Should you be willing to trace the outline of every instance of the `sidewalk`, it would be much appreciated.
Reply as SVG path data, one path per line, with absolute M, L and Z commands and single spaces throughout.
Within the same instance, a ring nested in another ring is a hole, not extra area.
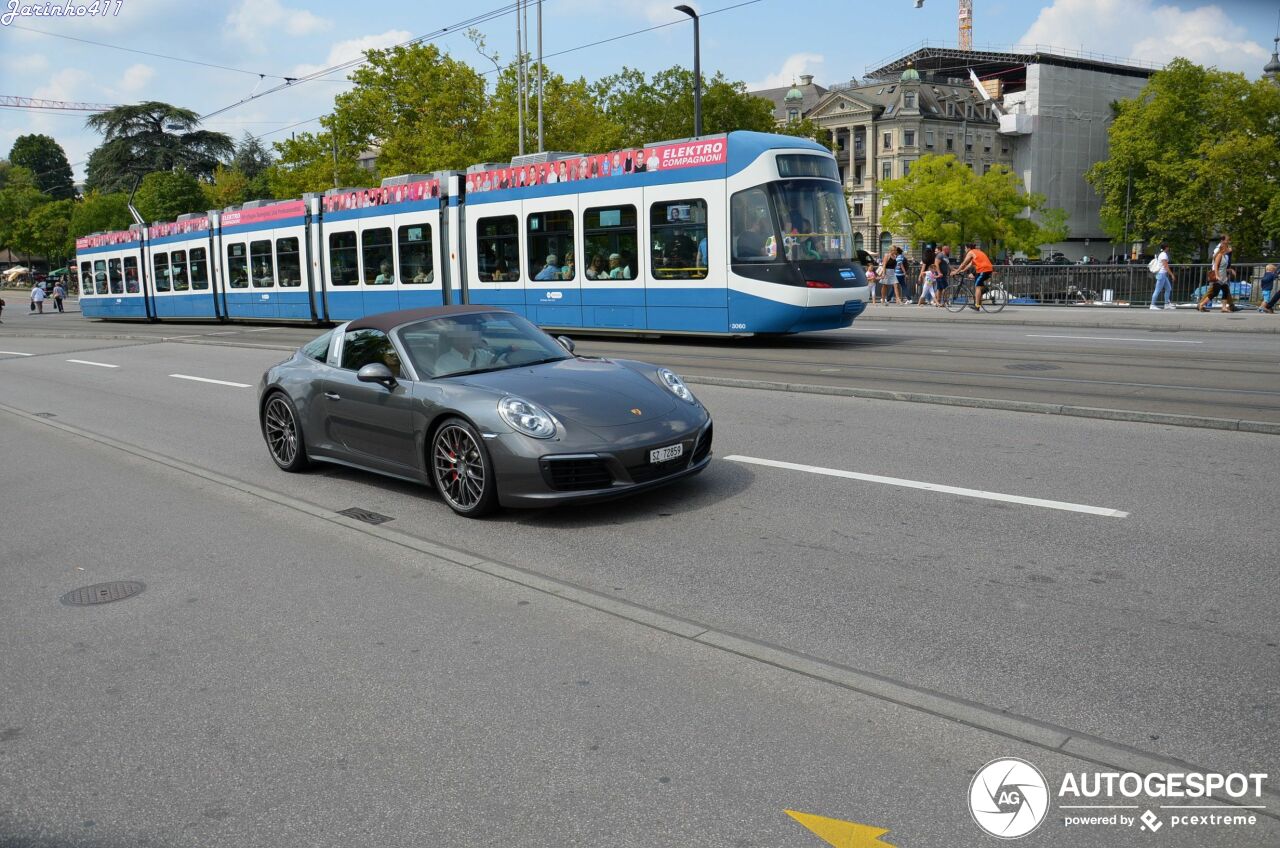
M 1256 312 L 1255 306 L 1242 306 L 1240 313 L 1226 314 L 1216 311 L 1201 314 L 1191 305 L 1180 305 L 1176 311 L 1166 310 L 1154 312 L 1145 307 L 1061 306 L 1008 306 L 998 314 L 978 313 L 967 310 L 957 313 L 930 306 L 871 304 L 855 322 L 924 322 L 933 323 L 960 322 L 991 325 L 1015 325 L 1088 329 L 1197 332 L 1280 333 L 1280 316 Z

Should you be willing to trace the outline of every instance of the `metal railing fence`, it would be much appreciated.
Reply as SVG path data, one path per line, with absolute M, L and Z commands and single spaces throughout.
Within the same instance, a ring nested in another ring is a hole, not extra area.
M 1125 265 L 996 265 L 994 274 L 1014 299 L 1013 303 L 1055 305 L 1068 304 L 1108 304 L 1119 306 L 1147 307 L 1156 286 L 1156 277 L 1145 264 Z M 1175 278 L 1172 287 L 1172 301 L 1181 304 L 1195 303 L 1207 290 L 1210 265 L 1206 264 L 1171 265 Z M 1266 262 L 1233 265 L 1237 278 L 1230 283 L 1233 295 L 1242 303 L 1258 303 L 1261 294 L 1259 284 Z

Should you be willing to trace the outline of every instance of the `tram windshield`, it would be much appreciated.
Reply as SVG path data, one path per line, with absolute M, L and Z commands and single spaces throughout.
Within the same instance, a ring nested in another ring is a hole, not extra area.
M 821 262 L 850 262 L 854 255 L 851 227 L 845 198 L 838 185 L 827 180 L 809 179 L 785 179 L 735 193 L 731 202 L 733 261 L 738 263 Z

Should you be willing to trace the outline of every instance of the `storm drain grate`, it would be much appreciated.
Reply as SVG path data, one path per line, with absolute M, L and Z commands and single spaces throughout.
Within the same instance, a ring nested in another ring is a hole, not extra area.
M 354 507 L 337 512 L 340 514 L 373 525 L 377 525 L 391 521 L 392 517 L 379 514 L 370 510 Z
M 32 414 L 36 417 L 49 418 L 56 417 L 55 413 L 47 412 L 37 412 Z
M 1046 363 L 1029 362 L 1027 363 L 1017 363 L 1005 365 L 1004 368 L 1008 370 L 1027 371 L 1038 371 L 1061 370 L 1061 366 L 1054 365 Z
M 63 595 L 60 600 L 63 604 L 77 606 L 101 604 L 125 599 L 141 593 L 145 588 L 145 584 L 138 581 L 114 581 L 87 586 L 75 589 Z

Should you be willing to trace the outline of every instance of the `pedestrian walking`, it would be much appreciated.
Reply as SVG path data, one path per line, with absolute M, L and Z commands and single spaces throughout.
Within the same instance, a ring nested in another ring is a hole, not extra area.
M 1232 250 L 1229 235 L 1224 234 L 1214 252 L 1208 278 L 1207 292 L 1197 305 L 1197 311 L 1204 312 L 1209 311 L 1206 307 L 1220 291 L 1223 299 L 1222 311 L 1227 313 L 1237 311 L 1230 289 L 1230 281 L 1234 271 L 1230 268 Z
M 31 300 L 31 309 L 28 313 L 33 312 L 43 313 L 43 304 L 45 297 L 45 293 L 42 285 L 36 283 L 33 287 L 30 294 Z
M 0 299 L 0 318 L 2 318 L 4 308 L 6 304 L 2 297 Z M 0 323 L 4 323 L 1 319 Z
M 1273 264 L 1267 264 L 1261 283 L 1261 287 L 1266 298 L 1259 310 L 1268 313 L 1274 314 L 1275 307 L 1280 300 L 1280 285 L 1277 281 L 1277 266 Z M 1270 286 L 1267 285 L 1270 279 Z
M 64 309 L 63 302 L 66 292 L 60 281 L 54 285 L 53 294 L 54 304 L 58 313 L 63 313 Z
M 1164 310 L 1176 310 L 1176 306 L 1171 301 L 1172 284 L 1176 279 L 1170 267 L 1166 243 L 1160 243 L 1158 254 L 1152 264 L 1156 270 L 1156 285 L 1151 300 L 1149 309 L 1158 311 L 1162 308 L 1157 304 L 1162 291 L 1164 295 Z
M 870 303 L 874 305 L 877 301 L 876 299 L 878 280 L 877 270 L 873 267 L 869 267 L 865 272 L 869 291 Z
M 951 250 L 949 245 L 944 245 L 935 257 L 935 268 L 938 274 L 936 283 L 937 293 L 937 306 L 941 307 L 945 305 L 948 296 L 949 280 L 951 272 Z
M 896 256 L 895 265 L 895 276 L 896 280 L 895 299 L 900 305 L 909 302 L 910 286 L 908 277 L 909 261 L 902 247 L 898 246 L 894 248 Z M 908 299 L 904 301 L 902 293 L 907 293 Z
M 926 305 L 926 299 L 930 299 L 934 305 L 937 299 L 936 290 L 936 251 L 933 244 L 927 244 L 924 249 L 921 265 L 917 277 L 917 284 L 920 290 L 920 294 L 917 301 L 917 305 Z

